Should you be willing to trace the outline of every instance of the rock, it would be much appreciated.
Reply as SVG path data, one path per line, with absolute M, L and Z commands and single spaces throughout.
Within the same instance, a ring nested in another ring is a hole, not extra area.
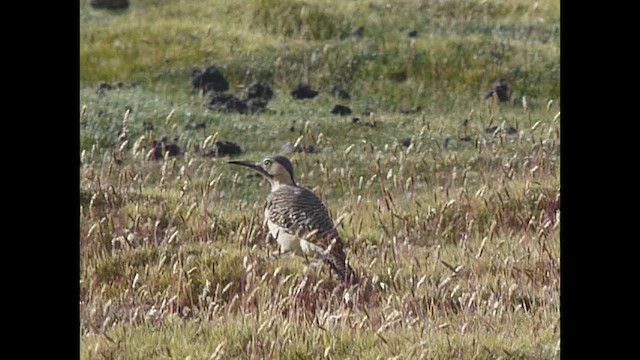
M 302 83 L 297 85 L 295 89 L 291 92 L 292 97 L 295 99 L 310 99 L 315 97 L 318 95 L 318 91 L 313 90 L 307 85 Z
M 412 109 L 408 106 L 404 105 L 401 105 L 399 109 L 399 112 L 403 114 L 411 114 L 418 113 L 423 110 L 423 106 L 418 106 L 414 109 Z
M 130 6 L 130 1 L 128 0 L 91 0 L 90 3 L 91 6 L 96 9 L 126 9 Z
M 98 86 L 97 92 L 102 91 L 108 90 L 112 90 L 114 88 L 112 84 L 105 82 L 100 82 Z
M 226 104 L 226 110 L 233 113 L 236 112 L 242 114 L 247 114 L 249 109 L 246 102 L 237 98 L 237 97 L 233 96 L 232 97 Z
M 225 93 L 218 93 L 213 95 L 209 103 L 209 108 L 213 110 L 244 114 L 253 114 L 265 111 L 267 106 L 267 102 L 259 99 L 255 99 L 243 100 L 233 95 Z
M 157 160 L 163 158 L 163 145 L 162 143 L 155 140 L 154 139 L 151 147 L 152 147 L 154 151 L 150 158 L 150 159 L 155 160 Z
M 363 26 L 359 26 L 351 31 L 350 35 L 356 37 L 362 37 L 364 33 L 364 28 Z
M 216 141 L 211 147 L 202 153 L 202 156 L 209 157 L 219 157 L 233 155 L 237 155 L 242 153 L 241 147 L 237 144 L 229 141 Z
M 468 131 L 469 119 L 465 118 L 460 124 L 462 133 L 461 135 L 459 130 L 458 133 L 458 138 L 460 141 L 467 142 L 471 142 L 472 140 L 471 136 L 468 135 Z
M 219 69 L 214 66 L 210 66 L 203 72 L 197 69 L 193 70 L 191 75 L 191 79 L 194 89 L 198 90 L 202 90 L 206 93 L 212 91 L 217 92 L 221 92 L 229 90 L 229 84 L 228 82 Z
M 409 138 L 405 138 L 401 140 L 401 142 L 402 146 L 408 148 L 411 144 L 411 139 Z
M 112 90 L 116 88 L 122 88 L 125 86 L 124 83 L 120 82 L 113 84 L 105 82 L 101 82 L 98 86 L 96 93 L 99 95 L 103 95 L 105 91 Z
M 225 93 L 221 93 L 217 94 L 214 94 L 211 98 L 209 102 L 209 107 L 226 107 L 226 104 L 230 101 L 235 98 L 237 99 L 234 95 Z
M 492 98 L 495 92 L 500 102 L 508 102 L 510 99 L 510 88 L 506 80 L 500 79 L 492 84 L 491 89 L 486 93 L 485 98 L 486 99 Z
M 485 129 L 485 132 L 488 134 L 492 134 L 496 133 L 499 129 L 499 127 L 497 126 L 493 126 Z
M 143 121 L 143 130 L 148 131 L 153 131 L 154 129 L 153 123 L 145 121 L 144 123 Z
M 371 122 L 362 122 L 360 117 L 356 117 L 352 118 L 352 124 L 363 125 L 368 127 L 375 128 L 377 125 L 377 121 L 375 121 L 375 117 L 374 119 L 373 117 Z
M 343 89 L 336 86 L 335 85 L 332 89 L 332 94 L 336 97 L 340 99 L 344 99 L 347 100 L 351 99 L 351 97 L 349 93 Z
M 512 126 L 511 127 L 510 125 L 503 129 L 497 126 L 492 126 L 485 129 L 486 133 L 491 135 L 497 133 L 498 133 L 504 130 L 507 135 L 514 135 L 518 134 L 518 130 Z
M 407 34 L 407 36 L 413 38 L 417 37 L 418 33 L 416 29 L 409 31 Z
M 168 152 L 171 157 L 177 156 L 181 154 L 182 152 L 182 150 L 178 144 L 174 143 L 166 143 L 164 144 L 165 148 L 165 152 Z
M 260 82 L 259 83 L 255 83 L 251 85 L 247 88 L 246 93 L 244 97 L 247 100 L 253 99 L 257 99 L 265 101 L 268 101 L 272 99 L 274 95 L 273 89 L 267 84 Z
M 194 124 L 187 124 L 185 127 L 186 130 L 196 130 L 205 129 L 206 127 L 206 122 L 198 122 Z
M 166 152 L 171 157 L 178 156 L 182 154 L 182 149 L 177 143 L 177 138 L 174 139 L 174 142 L 169 142 L 167 137 L 165 136 L 159 141 L 153 140 L 151 147 L 152 147 L 154 151 L 152 155 L 151 154 L 151 159 L 154 160 L 163 159 Z
M 214 94 L 211 99 L 209 103 L 209 108 L 213 110 L 222 111 L 235 112 L 245 114 L 248 112 L 248 107 L 245 101 L 241 100 L 235 96 L 230 94 L 222 93 L 220 94 Z
M 413 110 L 408 106 L 404 104 L 400 106 L 399 111 L 400 113 L 405 114 L 411 114 Z
M 340 115 L 343 116 L 348 115 L 352 113 L 352 111 L 349 107 L 341 105 L 337 104 L 339 105 L 335 105 L 333 109 L 331 111 L 332 114 Z
M 450 144 L 451 138 L 450 136 L 446 136 L 444 140 L 443 145 L 444 148 L 448 148 L 449 144 Z
M 316 153 L 319 151 L 318 150 L 315 146 L 311 145 L 298 145 L 294 147 L 292 144 L 286 144 L 282 146 L 281 150 L 281 154 L 304 153 Z
M 247 101 L 248 109 L 248 113 L 253 114 L 259 113 L 264 111 L 267 110 L 267 101 L 265 101 L 258 99 L 252 99 Z

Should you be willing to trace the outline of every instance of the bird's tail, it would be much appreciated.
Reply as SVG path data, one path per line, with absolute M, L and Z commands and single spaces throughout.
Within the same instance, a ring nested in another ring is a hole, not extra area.
M 356 285 L 359 281 L 358 275 L 345 259 L 344 261 L 336 261 L 332 259 L 331 260 L 327 259 L 327 262 L 336 273 L 341 280 L 346 284 L 351 285 Z
M 329 247 L 324 251 L 324 259 L 336 273 L 341 280 L 347 285 L 354 285 L 358 283 L 358 278 L 357 274 L 350 265 L 339 238 L 336 234 Z
M 343 278 L 345 283 L 349 285 L 355 285 L 359 283 L 359 278 L 357 274 L 349 264 L 346 264 L 346 270 L 347 270 L 344 277 Z

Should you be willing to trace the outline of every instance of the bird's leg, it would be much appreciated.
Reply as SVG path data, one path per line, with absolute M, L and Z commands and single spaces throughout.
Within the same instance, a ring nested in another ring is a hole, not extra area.
M 279 258 L 287 253 L 288 251 L 282 249 L 282 248 L 278 243 L 278 246 L 276 250 L 271 251 L 271 256 L 276 259 Z
M 279 253 L 279 250 L 273 250 L 268 252 L 269 256 L 269 258 L 276 258 Z M 268 244 L 272 243 L 270 241 L 271 234 L 267 231 L 267 233 L 265 237 L 265 244 L 267 244 L 267 248 L 269 247 Z
M 317 254 L 315 254 L 312 256 L 305 252 L 302 252 L 302 256 L 304 257 L 306 265 L 305 273 L 305 277 L 312 269 L 321 268 L 322 270 L 322 265 L 323 265 L 321 260 Z
M 281 246 L 277 243 L 276 239 L 278 234 L 277 233 L 275 237 L 273 237 L 270 231 L 267 231 L 265 238 L 267 244 L 271 243 L 270 239 L 273 239 L 273 242 L 276 243 L 277 247 L 278 247 L 277 250 L 274 250 L 269 253 L 269 257 L 273 259 L 276 259 L 280 257 L 285 251 L 282 250 Z M 266 225 L 266 220 L 265 223 Z
M 305 261 L 305 266 L 304 275 L 305 279 L 308 275 L 310 268 L 310 262 L 308 257 L 306 253 L 307 252 L 301 251 L 303 257 Z

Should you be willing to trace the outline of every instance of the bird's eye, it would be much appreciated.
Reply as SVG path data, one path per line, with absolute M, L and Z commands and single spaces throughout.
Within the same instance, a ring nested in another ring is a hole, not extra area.
M 264 159 L 263 161 L 263 165 L 266 167 L 270 166 L 271 164 L 271 160 L 269 159 Z

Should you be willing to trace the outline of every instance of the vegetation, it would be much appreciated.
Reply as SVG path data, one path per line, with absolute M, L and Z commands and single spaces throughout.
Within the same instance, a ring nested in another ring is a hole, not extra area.
M 80 21 L 80 353 L 82 358 L 362 358 L 560 358 L 560 120 L 559 1 L 482 1 L 460 0 L 422 1 L 196 1 L 134 1 L 126 11 L 95 10 L 84 0 L 80 1 Z M 350 260 L 363 279 L 360 288 L 344 289 L 326 268 L 300 257 L 270 254 L 275 248 L 263 225 L 263 202 L 269 190 L 267 182 L 227 163 L 229 157 L 203 157 L 200 152 L 217 140 L 236 141 L 244 152 L 238 159 L 256 160 L 281 151 L 284 144 L 313 145 L 317 152 L 290 154 L 298 182 L 319 194 L 337 220 Z M 189 77 L 192 71 L 215 64 L 230 81 L 229 93 L 238 94 L 251 83 L 265 80 L 277 94 L 268 104 L 269 111 L 249 116 L 208 110 L 206 96 L 193 90 Z M 164 136 L 177 140 L 184 154 L 153 160 L 151 144 Z M 512 85 L 511 102 L 483 98 L 492 83 L 502 77 Z M 310 100 L 293 100 L 289 93 L 299 82 L 307 82 L 321 94 Z M 355 113 L 346 118 L 329 113 L 337 102 L 351 107 Z M 351 100 L 338 100 L 330 94 L 335 84 L 351 92 Z M 100 82 L 124 83 L 110 90 L 96 91 Z M 361 37 L 351 34 L 359 25 L 365 28 Z M 205 129 L 193 129 L 194 123 L 206 123 Z M 497 125 L 496 133 L 484 130 Z

